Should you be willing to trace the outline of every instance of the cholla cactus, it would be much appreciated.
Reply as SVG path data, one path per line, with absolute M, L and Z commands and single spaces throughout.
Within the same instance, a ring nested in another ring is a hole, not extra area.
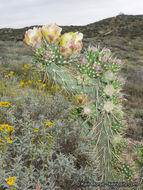
M 89 46 L 83 55 L 79 54 L 82 48 L 82 42 L 83 34 L 76 32 L 77 33 L 70 32 L 63 35 L 59 38 L 61 29 L 54 25 L 54 27 L 58 32 L 56 34 L 54 29 L 50 29 L 53 25 L 47 27 L 42 27 L 42 33 L 46 39 L 51 42 L 58 39 L 60 44 L 51 44 L 53 43 L 43 45 L 40 49 L 36 49 L 35 52 L 36 58 L 34 62 L 34 65 L 40 64 L 39 71 L 47 71 L 47 76 L 64 89 L 70 97 L 72 95 L 76 102 L 77 108 L 81 108 L 82 111 L 76 113 L 77 115 L 76 119 L 81 126 L 81 130 L 84 134 L 86 138 L 90 140 L 93 144 L 92 148 L 89 148 L 89 152 L 87 152 L 91 157 L 96 166 L 97 170 L 99 171 L 98 175 L 98 179 L 104 182 L 122 180 L 131 180 L 133 175 L 125 176 L 120 172 L 117 162 L 119 158 L 119 154 L 116 150 L 118 145 L 115 145 L 113 140 L 115 135 L 122 135 L 126 127 L 121 123 L 124 118 L 121 105 L 123 98 L 119 98 L 122 84 L 117 74 L 122 64 L 121 60 L 112 57 L 110 49 L 97 47 Z

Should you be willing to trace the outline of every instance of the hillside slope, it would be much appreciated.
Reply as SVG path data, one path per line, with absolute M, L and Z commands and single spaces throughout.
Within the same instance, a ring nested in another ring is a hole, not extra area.
M 79 31 L 83 33 L 84 34 L 84 38 L 100 37 L 109 36 L 116 36 L 132 38 L 137 38 L 143 37 L 143 15 L 135 15 L 137 16 L 129 15 L 120 15 L 118 16 L 109 18 L 102 20 L 98 22 L 93 23 L 83 26 L 72 26 L 74 25 L 68 26 L 62 26 L 58 25 L 63 29 L 61 33 L 63 34 L 63 33 L 71 31 Z M 32 27 L 27 27 L 19 29 L 15 29 L 9 28 L 0 29 L 0 40 L 22 40 L 24 36 L 26 30 L 27 30 L 34 27 L 35 26 L 30 26 Z

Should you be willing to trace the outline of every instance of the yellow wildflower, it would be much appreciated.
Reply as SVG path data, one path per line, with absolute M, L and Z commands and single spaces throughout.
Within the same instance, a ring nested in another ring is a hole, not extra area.
M 38 80 L 38 82 L 41 82 L 43 80 Z
M 12 143 L 14 141 L 10 140 L 10 137 L 5 137 L 5 139 L 6 139 L 8 143 Z
M 14 74 L 14 72 L 12 71 L 10 71 L 10 74 Z
M 11 138 L 9 137 L 5 137 L 6 140 L 9 140 Z
M 7 185 L 8 184 L 12 186 L 15 186 L 14 180 L 17 178 L 13 176 L 13 177 L 5 179 L 7 181 Z
M 47 136 L 47 138 L 53 138 L 53 136 Z
M 47 136 L 47 139 L 50 139 L 51 142 L 53 142 L 53 136 Z
M 49 125 L 47 126 L 54 124 L 50 122 L 44 122 L 46 126 Z
M 23 66 L 25 67 L 24 68 L 30 69 L 29 65 L 27 64 Z
M 17 178 L 13 176 L 13 177 L 10 178 L 15 179 Z
M 38 132 L 39 130 L 39 128 L 35 128 L 37 129 L 33 131 L 35 132 Z
M 9 76 L 7 75 L 5 75 L 5 78 Z
M 4 127 L 8 127 L 10 125 L 6 124 L 0 124 L 0 126 Z
M 9 132 L 14 133 L 15 130 L 14 130 L 12 126 L 8 125 L 7 128 L 6 130 L 5 128 L 5 131 L 11 133 Z
M 9 71 L 11 72 L 7 75 L 11 76 L 15 73 L 13 71 Z
M 8 102 L 0 102 L 0 107 L 9 107 L 10 105 L 10 103 Z
M 46 85 L 47 84 L 43 84 L 42 86 L 41 84 L 41 87 L 45 87 Z
M 22 80 L 19 85 L 19 86 L 23 86 L 24 84 L 24 82 Z

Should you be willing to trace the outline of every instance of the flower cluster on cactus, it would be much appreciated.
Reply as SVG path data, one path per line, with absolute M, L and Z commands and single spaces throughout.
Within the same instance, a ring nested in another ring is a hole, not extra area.
M 43 28 L 38 28 L 34 27 L 32 31 L 32 29 L 30 29 L 25 33 L 25 37 L 24 41 L 26 44 L 38 49 L 43 47 L 43 45 L 41 42 L 42 39 L 50 45 L 55 45 L 59 43 L 60 43 L 59 51 L 61 55 L 67 57 L 71 56 L 71 54 L 76 53 L 78 54 L 81 51 L 82 47 L 82 42 L 83 34 L 78 32 L 73 33 L 73 32 L 66 33 L 62 35 L 61 34 L 62 28 L 61 28 L 54 23 L 53 24 L 49 24 L 44 26 L 41 27 Z M 46 55 L 47 51 L 42 54 L 45 55 Z M 48 55 L 49 57 L 49 54 Z
M 36 48 L 40 48 L 41 44 L 42 35 L 41 30 L 42 29 L 38 28 L 34 27 L 32 31 L 32 29 L 29 29 L 27 32 L 26 30 L 24 42 L 28 45 L 32 46 Z
M 118 175 L 119 170 L 114 170 L 119 169 L 118 164 L 120 165 L 117 159 L 122 151 L 118 151 L 120 143 L 114 143 L 116 135 L 122 135 L 126 127 L 123 122 L 125 120 L 122 108 L 122 102 L 124 99 L 123 93 L 121 93 L 122 87 L 124 80 L 117 75 L 118 72 L 123 64 L 121 60 L 113 57 L 111 51 L 107 48 L 102 49 L 98 46 L 95 47 L 90 45 L 82 56 L 80 52 L 83 46 L 82 43 L 83 34 L 79 32 L 71 32 L 61 35 L 62 28 L 59 27 L 55 24 L 50 24 L 43 27 L 27 31 L 25 35 L 25 43 L 34 48 L 35 55 L 36 57 L 33 64 L 38 69 L 41 71 L 46 71 L 49 78 L 51 77 L 53 81 L 62 87 L 71 97 L 72 94 L 76 103 L 76 107 L 73 111 L 73 115 L 72 119 L 76 119 L 81 125 L 81 130 L 90 141 L 93 142 L 93 146 L 96 146 L 95 151 L 89 149 L 90 152 L 94 151 L 95 155 L 91 158 L 96 158 L 98 171 L 100 171 L 99 180 L 102 179 L 106 181 L 111 180 L 110 174 L 113 173 L 113 179 L 116 175 L 122 179 L 122 174 Z M 125 180 L 130 180 L 133 174 L 130 167 L 128 167 L 128 172 L 125 176 Z M 122 165 L 125 165 L 124 161 Z

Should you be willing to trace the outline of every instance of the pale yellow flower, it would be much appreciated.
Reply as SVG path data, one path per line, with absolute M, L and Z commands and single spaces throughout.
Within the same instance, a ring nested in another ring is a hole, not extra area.
M 60 27 L 55 24 L 57 23 L 51 23 L 53 24 L 49 24 L 42 26 L 42 30 L 41 30 L 43 35 L 45 38 L 49 43 L 50 44 L 54 44 L 59 43 L 59 42 L 61 35 L 62 28 L 60 28 Z
M 26 45 L 28 45 L 32 46 L 36 48 L 40 48 L 41 44 L 42 37 L 41 28 L 37 28 L 35 27 L 32 29 L 30 29 L 25 32 L 25 37 L 24 41 Z
M 67 32 L 69 33 L 65 33 L 61 36 L 60 41 L 60 54 L 67 57 L 68 56 L 69 56 L 74 53 L 77 54 L 79 54 L 81 50 L 83 45 L 82 46 L 82 42 L 83 34 L 78 32 L 72 33 L 74 32 Z

